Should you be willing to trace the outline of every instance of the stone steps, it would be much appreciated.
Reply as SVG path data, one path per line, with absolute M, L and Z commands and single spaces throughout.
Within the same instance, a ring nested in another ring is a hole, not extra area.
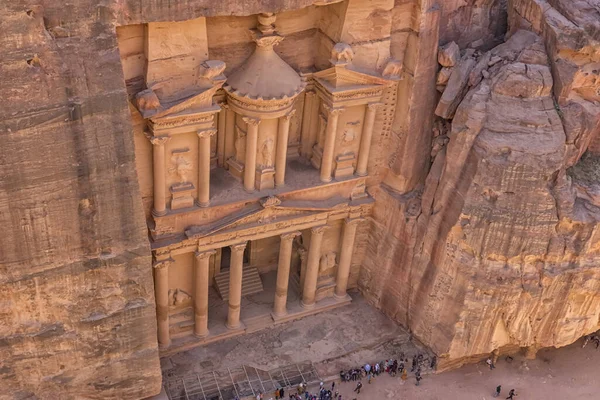
M 260 316 L 249 318 L 243 318 L 242 314 L 242 318 L 246 327 L 246 333 L 250 333 L 258 331 L 270 326 L 274 324 L 271 314 L 265 314 Z
M 243 269 L 242 282 L 242 296 L 245 296 L 253 294 L 263 292 L 263 284 L 257 269 L 246 265 Z M 217 291 L 223 300 L 227 302 L 229 293 L 229 284 L 230 270 L 228 269 L 216 275 L 214 279 Z

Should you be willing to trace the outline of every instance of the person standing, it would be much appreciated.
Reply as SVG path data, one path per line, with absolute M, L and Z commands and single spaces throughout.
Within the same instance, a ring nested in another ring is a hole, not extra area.
M 416 375 L 416 386 L 420 386 L 420 382 L 422 379 L 420 372 L 417 372 Z
M 362 383 L 359 381 L 357 384 L 356 389 L 355 387 L 354 392 L 357 392 L 357 394 L 360 394 L 360 391 L 362 387 Z
M 501 389 L 501 385 L 498 385 L 496 388 L 496 390 L 494 396 L 494 397 L 498 397 L 500 395 Z
M 491 357 L 488 357 L 486 361 L 487 365 L 489 366 L 490 370 L 493 370 L 495 367 Z
M 513 400 L 514 396 L 518 396 L 517 395 L 515 391 L 515 389 L 511 389 L 509 392 L 509 396 L 505 399 L 508 400 Z

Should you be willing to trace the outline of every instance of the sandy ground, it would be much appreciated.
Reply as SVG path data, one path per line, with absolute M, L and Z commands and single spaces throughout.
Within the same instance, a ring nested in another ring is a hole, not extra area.
M 353 393 L 354 383 L 342 383 L 340 392 L 345 400 L 359 399 L 372 400 L 386 399 L 471 400 L 493 399 L 493 394 L 497 385 L 502 385 L 501 399 L 505 399 L 510 389 L 514 388 L 518 395 L 515 400 L 564 399 L 575 400 L 600 399 L 600 350 L 595 350 L 594 346 L 589 344 L 583 350 L 581 340 L 566 348 L 541 350 L 536 360 L 527 360 L 517 356 L 510 364 L 501 357 L 496 368 L 492 371 L 483 363 L 466 366 L 457 370 L 424 377 L 419 387 L 415 386 L 414 376 L 410 376 L 406 382 L 387 376 L 381 376 L 369 385 L 365 382 L 360 395 Z
M 266 370 L 311 361 L 322 378 L 338 375 L 339 370 L 393 357 L 403 352 L 410 358 L 414 353 L 428 354 L 420 344 L 411 342 L 407 332 L 369 305 L 358 295 L 354 293 L 351 305 L 257 332 L 200 347 L 161 359 L 163 377 L 167 380 L 246 365 Z M 505 399 L 511 387 L 517 391 L 516 400 L 592 399 L 600 400 L 600 352 L 592 343 L 581 349 L 582 340 L 564 348 L 541 350 L 536 360 L 527 360 L 517 355 L 510 364 L 502 356 L 493 372 L 484 363 L 469 365 L 457 370 L 438 374 L 425 374 L 419 387 L 415 386 L 415 377 L 411 374 L 405 383 L 399 377 L 379 376 L 369 386 L 365 380 L 360 396 L 353 393 L 354 383 L 337 384 L 344 400 L 424 399 L 429 400 L 474 400 L 491 399 L 497 385 L 502 385 L 501 399 Z

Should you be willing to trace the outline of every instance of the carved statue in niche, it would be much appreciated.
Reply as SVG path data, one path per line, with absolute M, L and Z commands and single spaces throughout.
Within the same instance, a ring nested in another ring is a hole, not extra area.
M 343 43 L 337 43 L 333 48 L 331 54 L 331 63 L 335 65 L 340 65 L 338 64 L 344 65 L 352 62 L 354 55 L 353 51 L 350 45 Z
M 169 292 L 169 305 L 172 306 L 179 306 L 184 305 L 188 303 L 191 303 L 191 297 L 188 293 L 181 289 L 170 289 Z
M 274 143 L 272 139 L 273 138 L 268 138 L 268 139 L 264 141 L 261 151 L 263 159 L 263 166 L 268 167 L 274 166 L 273 165 L 273 149 Z
M 236 133 L 234 145 L 235 149 L 235 159 L 238 161 L 242 160 L 244 156 L 245 150 L 245 139 L 246 133 L 237 126 L 236 127 Z
M 327 122 L 326 118 L 323 114 L 319 114 L 319 125 L 318 138 L 317 142 L 320 144 L 324 143 L 326 132 L 326 128 Z
M 336 252 L 329 252 L 321 257 L 320 261 L 319 270 L 319 275 L 324 276 L 333 275 L 334 271 L 333 271 L 336 265 Z
M 189 152 L 189 149 L 181 149 L 179 150 L 175 150 L 172 152 L 171 161 L 172 166 L 169 170 L 169 173 L 176 174 L 178 178 L 180 183 L 185 183 L 187 180 L 187 174 L 193 169 L 192 164 L 188 161 L 184 155 Z
M 356 130 L 360 124 L 360 121 L 353 121 L 347 123 L 342 138 L 343 138 L 343 142 L 348 143 L 353 142 L 356 137 Z

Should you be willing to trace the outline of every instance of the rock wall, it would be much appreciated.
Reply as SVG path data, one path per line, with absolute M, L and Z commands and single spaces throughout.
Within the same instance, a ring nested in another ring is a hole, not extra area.
M 518 0 L 509 2 L 509 40 L 486 53 L 464 48 L 453 65 L 447 64 L 446 47 L 439 55 L 450 79 L 438 78 L 443 92 L 435 114 L 441 115 L 434 126 L 431 170 L 423 182 L 396 194 L 392 185 L 378 197 L 373 238 L 365 260 L 362 292 L 389 315 L 409 327 L 412 333 L 441 356 L 440 369 L 451 368 L 498 350 L 507 351 L 525 347 L 531 357 L 541 347 L 564 346 L 600 327 L 600 214 L 598 169 L 599 157 L 594 145 L 600 132 L 599 76 L 598 10 L 585 2 Z M 387 243 L 389 250 L 381 252 L 380 243 Z
M 258 0 L 253 2 L 198 0 L 179 2 L 149 1 L 83 1 L 69 2 L 16 0 L 0 5 L 1 58 L 0 63 L 2 106 L 0 113 L 0 135 L 3 141 L 0 156 L 0 219 L 4 235 L 0 243 L 0 399 L 136 399 L 159 393 L 161 380 L 156 337 L 156 323 L 150 249 L 135 165 L 132 127 L 116 36 L 116 26 L 159 21 L 180 21 L 215 15 L 247 15 L 308 7 L 313 0 Z

